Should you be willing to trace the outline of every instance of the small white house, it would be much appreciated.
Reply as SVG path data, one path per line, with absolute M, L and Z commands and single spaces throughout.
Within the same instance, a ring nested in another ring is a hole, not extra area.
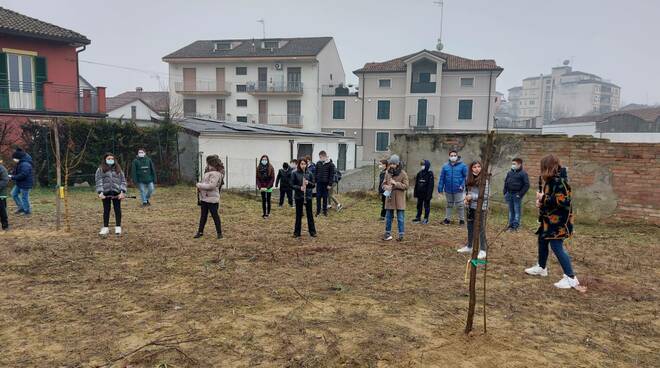
M 126 121 L 133 121 L 139 126 L 150 126 L 164 119 L 168 113 L 169 109 L 169 92 L 160 92 L 144 91 L 139 87 L 134 91 L 128 91 L 114 97 L 106 98 L 106 107 L 108 118 Z
M 179 146 L 182 178 L 189 181 L 196 181 L 198 173 L 203 169 L 205 157 L 212 154 L 218 154 L 225 165 L 226 175 L 225 184 L 226 188 L 255 188 L 255 169 L 261 156 L 266 154 L 277 171 L 285 161 L 309 155 L 316 161 L 321 150 L 325 150 L 340 171 L 355 169 L 355 139 L 331 133 L 310 131 L 264 124 L 234 123 L 210 119 L 188 118 L 177 123 L 183 128 L 179 136 Z

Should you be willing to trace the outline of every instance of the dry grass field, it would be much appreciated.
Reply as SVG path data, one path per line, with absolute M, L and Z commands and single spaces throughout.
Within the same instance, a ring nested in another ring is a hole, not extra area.
M 479 270 L 477 315 L 474 334 L 467 338 L 463 333 L 467 307 L 466 257 L 454 251 L 466 238 L 464 227 L 441 225 L 440 207 L 434 208 L 430 225 L 410 225 L 413 202 L 407 214 L 407 235 L 404 242 L 381 242 L 384 224 L 378 221 L 379 202 L 370 195 L 342 195 L 345 210 L 317 220 L 319 238 L 292 239 L 293 208 L 275 208 L 269 220 L 260 219 L 260 203 L 250 196 L 223 193 L 221 208 L 225 239 L 215 240 L 210 220 L 206 238 L 194 239 L 199 210 L 191 187 L 158 188 L 151 208 L 139 208 L 136 200 L 124 201 L 124 236 L 99 239 L 100 204 L 92 192 L 78 191 L 71 194 L 71 233 L 55 232 L 52 195 L 40 191 L 33 195 L 35 213 L 30 219 L 11 217 L 13 228 L 0 236 L 0 367 L 482 367 L 660 367 L 660 260 L 660 228 L 647 226 L 577 225 L 577 235 L 568 246 L 578 277 L 588 288 L 587 293 L 555 289 L 552 284 L 561 277 L 561 270 L 552 253 L 549 260 L 550 278 L 526 277 L 522 270 L 536 262 L 535 215 L 528 212 L 525 232 L 503 234 L 490 246 L 487 276 L 487 334 L 483 334 L 482 302 L 483 270 Z M 491 242 L 505 223 L 501 213 L 492 213 L 488 222 Z

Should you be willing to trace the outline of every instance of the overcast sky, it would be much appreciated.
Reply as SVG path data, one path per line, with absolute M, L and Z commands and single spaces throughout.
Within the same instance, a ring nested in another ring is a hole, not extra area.
M 81 60 L 139 69 L 145 72 L 81 62 L 80 73 L 95 85 L 107 86 L 109 96 L 141 86 L 148 90 L 163 89 L 167 80 L 167 68 L 161 57 L 199 39 L 246 38 L 261 37 L 261 25 L 255 20 L 265 18 L 267 37 L 331 36 L 335 39 L 347 76 L 355 79 L 351 72 L 369 61 L 383 61 L 423 49 L 434 49 L 439 31 L 440 10 L 431 0 L 232 0 L 159 0 L 123 0 L 101 1 L 79 0 L 0 0 L 1 6 L 83 33 L 93 42 L 81 56 Z M 570 59 L 575 69 L 596 74 L 621 86 L 623 103 L 660 103 L 660 46 L 660 0 L 445 0 L 444 37 L 445 52 L 469 58 L 492 58 L 505 69 L 497 82 L 497 89 L 502 92 L 521 83 L 522 78 L 546 73 L 566 59 Z

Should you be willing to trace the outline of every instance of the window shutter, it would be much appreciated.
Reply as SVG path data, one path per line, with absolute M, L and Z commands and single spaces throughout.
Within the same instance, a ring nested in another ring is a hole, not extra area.
M 8 71 L 7 68 L 7 57 L 6 53 L 0 53 L 0 109 L 9 109 Z
M 47 74 L 46 57 L 34 57 L 35 71 L 35 75 L 36 97 L 36 110 L 44 110 L 44 84 L 47 80 Z

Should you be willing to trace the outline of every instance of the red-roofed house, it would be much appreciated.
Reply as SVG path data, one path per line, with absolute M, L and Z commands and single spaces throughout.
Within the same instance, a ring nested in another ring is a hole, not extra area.
M 368 160 L 389 155 L 389 144 L 397 133 L 448 132 L 483 132 L 493 127 L 496 99 L 496 80 L 503 70 L 494 60 L 481 60 L 469 59 L 437 51 L 422 50 L 418 52 L 383 62 L 370 62 L 354 72 L 359 78 L 358 92 L 352 93 L 345 85 L 329 85 L 323 87 L 322 108 L 322 118 L 323 130 L 357 138 L 363 149 L 362 160 Z

